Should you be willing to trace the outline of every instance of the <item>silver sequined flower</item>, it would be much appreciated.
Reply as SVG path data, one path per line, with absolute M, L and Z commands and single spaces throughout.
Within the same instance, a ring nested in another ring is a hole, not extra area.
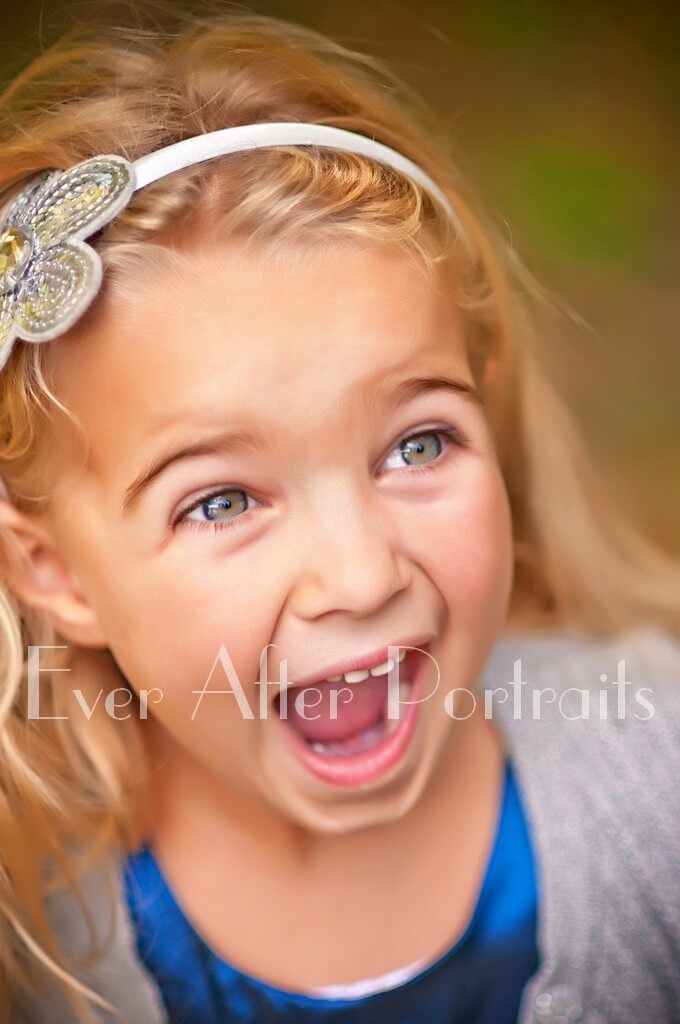
M 98 293 L 102 279 L 101 261 L 95 250 L 83 241 L 111 220 L 128 204 L 135 189 L 135 178 L 133 165 L 120 156 L 106 155 L 87 160 L 64 172 L 47 171 L 34 178 L 12 202 L 0 226 L 0 370 L 5 366 L 17 337 L 32 342 L 48 341 L 62 334 L 80 318 Z

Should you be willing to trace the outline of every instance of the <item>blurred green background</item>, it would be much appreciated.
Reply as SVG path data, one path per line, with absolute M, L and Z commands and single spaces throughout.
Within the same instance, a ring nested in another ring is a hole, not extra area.
M 672 3 L 572 2 L 553 0 L 418 0 L 344 0 L 343 4 L 302 0 L 256 0 L 239 7 L 305 23 L 386 60 L 435 108 L 455 146 L 461 166 L 537 277 L 586 323 L 566 322 L 563 339 L 549 339 L 558 381 L 578 413 L 600 466 L 605 464 L 620 500 L 665 547 L 680 553 L 680 294 L 677 271 L 680 261 L 679 145 L 677 119 L 680 79 L 680 5 Z M 55 35 L 69 10 L 85 11 L 88 4 L 30 0 L 3 2 L 0 77 L 7 78 Z

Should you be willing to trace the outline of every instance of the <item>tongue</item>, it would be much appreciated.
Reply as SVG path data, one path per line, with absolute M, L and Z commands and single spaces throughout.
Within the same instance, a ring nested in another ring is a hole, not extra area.
M 387 675 L 371 676 L 356 684 L 324 681 L 308 687 L 291 688 L 287 694 L 287 723 L 309 742 L 341 741 L 361 732 L 375 721 L 384 709 L 387 695 Z M 304 713 L 296 711 L 296 701 Z M 305 693 L 306 699 L 300 696 Z

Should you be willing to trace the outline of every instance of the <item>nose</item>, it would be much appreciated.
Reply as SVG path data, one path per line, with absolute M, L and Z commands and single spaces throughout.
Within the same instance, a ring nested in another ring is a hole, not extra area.
M 412 571 L 408 556 L 401 546 L 398 525 L 381 504 L 338 481 L 337 486 L 326 485 L 323 494 L 306 504 L 304 520 L 300 525 L 301 552 L 298 573 L 291 598 L 292 611 L 300 618 L 314 618 L 330 612 L 341 611 L 361 619 L 381 609 L 392 598 L 412 583 Z

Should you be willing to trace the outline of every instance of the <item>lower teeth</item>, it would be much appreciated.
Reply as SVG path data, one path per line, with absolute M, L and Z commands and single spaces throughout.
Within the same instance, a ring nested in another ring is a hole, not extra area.
M 357 739 L 355 749 L 351 752 L 353 756 L 366 752 L 387 736 L 391 735 L 401 723 L 402 709 L 403 705 L 399 706 L 399 718 L 389 718 L 384 714 L 372 725 L 367 728 Z M 327 757 L 347 757 L 346 743 L 330 741 L 314 741 L 309 744 L 313 751 Z M 411 686 L 410 681 L 399 681 L 399 700 L 403 702 L 410 700 Z
M 352 756 L 363 753 L 377 744 L 383 736 L 385 729 L 385 720 L 382 715 L 379 720 L 368 728 L 357 738 L 355 747 L 352 752 Z M 344 757 L 348 756 L 345 743 L 332 741 L 326 742 L 316 741 L 309 744 L 316 753 L 329 757 Z

